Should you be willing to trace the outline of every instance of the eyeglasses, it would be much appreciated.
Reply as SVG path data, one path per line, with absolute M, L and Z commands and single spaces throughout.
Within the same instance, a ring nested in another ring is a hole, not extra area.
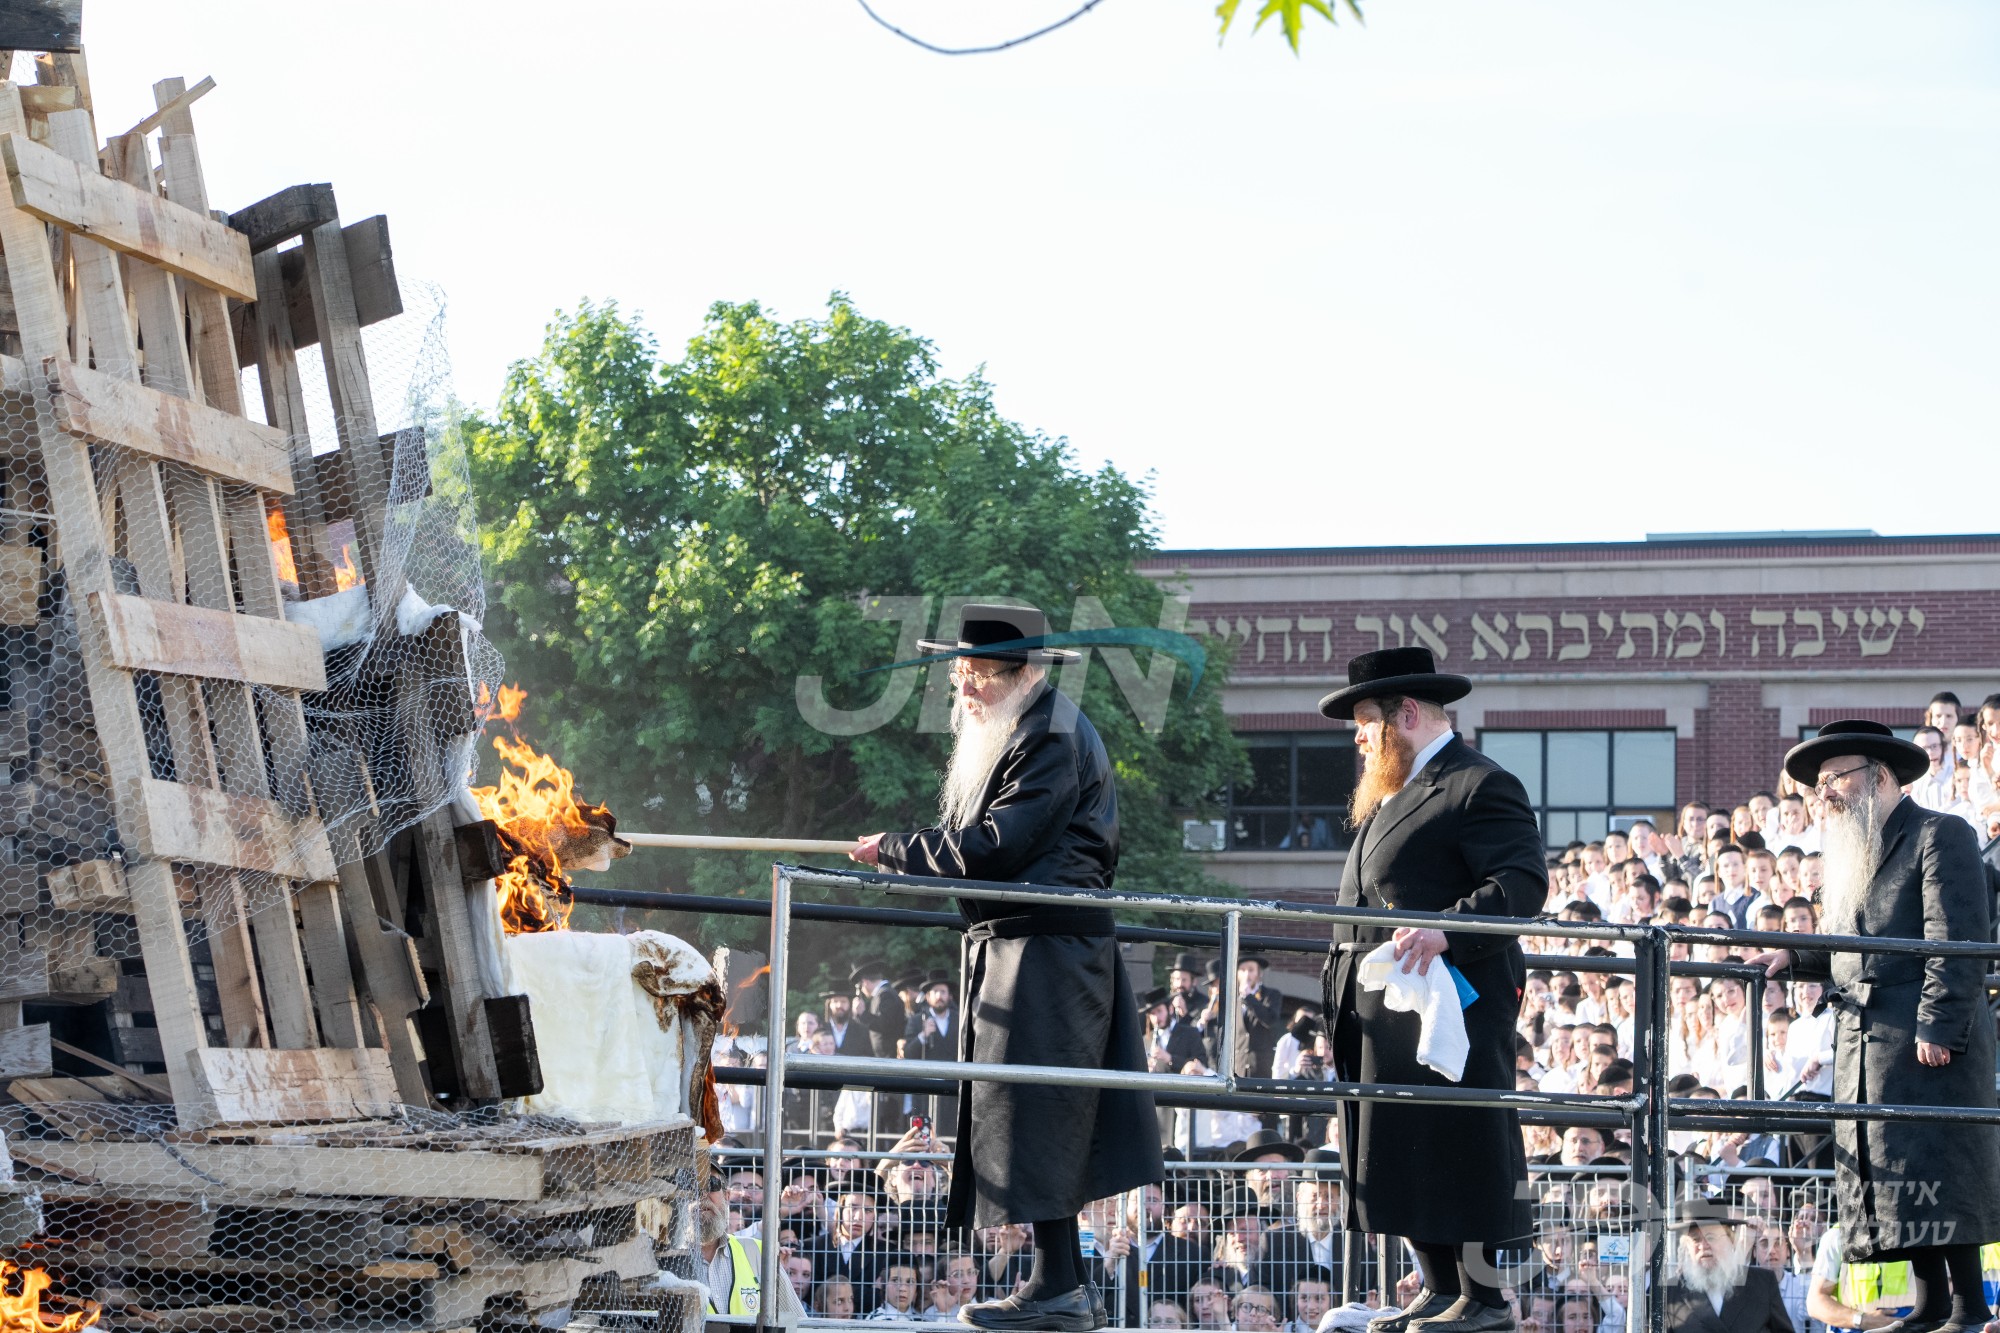
M 950 676 L 953 681 L 961 683 L 972 683 L 983 686 L 995 680 L 1019 670 L 1022 664 L 1017 663 L 985 671 L 979 671 L 972 668 L 961 659 L 950 667 Z
M 1871 763 L 1865 762 L 1848 769 L 1829 774 L 1822 773 L 1812 786 L 1815 791 L 1824 792 L 1833 780 L 1873 767 Z

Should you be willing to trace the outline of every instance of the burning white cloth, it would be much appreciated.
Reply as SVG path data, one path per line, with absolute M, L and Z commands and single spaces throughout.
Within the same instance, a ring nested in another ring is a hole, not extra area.
M 500 937 L 501 994 L 528 994 L 545 1091 L 522 1100 L 523 1109 L 591 1122 L 642 1123 L 698 1112 L 689 1103 L 689 1083 L 700 1051 L 693 1023 L 670 1002 L 717 981 L 708 961 L 682 940 L 653 930 L 624 935 L 561 930 Z

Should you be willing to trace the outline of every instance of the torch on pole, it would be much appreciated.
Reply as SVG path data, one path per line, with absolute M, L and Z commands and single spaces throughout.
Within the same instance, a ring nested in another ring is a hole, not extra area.
M 856 844 L 854 840 L 837 840 L 644 833 L 629 833 L 621 831 L 616 836 L 636 847 L 651 847 L 694 850 L 846 855 Z

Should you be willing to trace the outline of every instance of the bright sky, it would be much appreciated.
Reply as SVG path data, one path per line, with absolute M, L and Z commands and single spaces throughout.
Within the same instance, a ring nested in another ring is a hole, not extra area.
M 1645 531 L 1854 527 L 1900 532 L 1991 530 L 1990 489 L 1968 471 L 2000 445 L 2000 7 L 1987 0 L 1693 0 L 1648 6 L 1589 0 L 1369 0 L 1369 25 L 1311 23 L 1297 60 L 1270 29 L 1216 46 L 1210 0 L 1110 0 L 1062 32 L 1003 55 L 946 59 L 905 46 L 846 0 L 275 4 L 270 0 L 88 0 L 84 19 L 101 132 L 117 132 L 149 112 L 154 78 L 213 75 L 219 86 L 196 110 L 211 198 L 233 208 L 300 181 L 333 181 L 346 219 L 389 214 L 401 273 L 445 290 L 458 392 L 485 407 L 557 309 L 615 299 L 676 349 L 713 300 L 757 298 L 785 318 L 817 314 L 833 289 L 935 341 L 949 374 L 985 365 L 1005 412 L 1154 483 L 1164 542 L 1182 547 L 1639 538 Z M 1069 10 L 1076 0 L 877 0 L 884 14 L 943 41 L 1009 37 Z

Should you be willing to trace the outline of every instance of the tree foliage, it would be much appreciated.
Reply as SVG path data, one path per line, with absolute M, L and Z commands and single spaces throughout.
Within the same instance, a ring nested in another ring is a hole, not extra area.
M 919 595 L 948 615 L 947 599 L 1019 600 L 1042 607 L 1062 629 L 1079 597 L 1097 597 L 1118 625 L 1159 625 L 1163 592 L 1133 568 L 1153 542 L 1144 487 L 1112 469 L 1080 470 L 1066 444 L 1001 417 L 983 378 L 942 379 L 931 345 L 908 331 L 865 316 L 836 294 L 823 318 L 781 323 L 755 303 L 717 304 L 678 360 L 661 361 L 651 336 L 612 305 L 584 305 L 551 323 L 539 354 L 512 367 L 496 415 L 473 427 L 471 456 L 491 602 L 487 629 L 530 694 L 523 730 L 577 771 L 585 794 L 609 803 L 627 827 L 662 831 L 842 838 L 930 822 L 948 737 L 919 729 L 927 687 L 920 684 L 889 725 L 852 737 L 829 735 L 804 719 L 794 693 L 799 676 L 823 676 L 831 703 L 858 708 L 893 686 L 896 673 L 854 674 L 898 659 L 898 626 L 863 616 L 872 598 Z M 1120 885 L 1168 891 L 1219 890 L 1179 848 L 1178 817 L 1234 776 L 1244 760 L 1219 711 L 1220 661 L 1189 699 L 1182 671 L 1162 728 L 1141 727 L 1100 662 L 1090 667 L 1082 700 L 1117 764 L 1125 849 Z M 770 857 L 641 854 L 620 864 L 624 883 L 736 894 L 768 882 Z
M 1266 0 L 1258 10 L 1253 32 L 1259 31 L 1273 16 L 1279 19 L 1283 36 L 1295 54 L 1299 51 L 1305 11 L 1310 10 L 1317 13 L 1330 23 L 1337 22 L 1336 10 L 1341 0 Z M 1219 0 L 1216 11 L 1219 22 L 1219 35 L 1225 39 L 1241 5 L 1241 0 Z M 1364 20 L 1358 0 L 1345 0 L 1348 9 L 1358 21 Z

